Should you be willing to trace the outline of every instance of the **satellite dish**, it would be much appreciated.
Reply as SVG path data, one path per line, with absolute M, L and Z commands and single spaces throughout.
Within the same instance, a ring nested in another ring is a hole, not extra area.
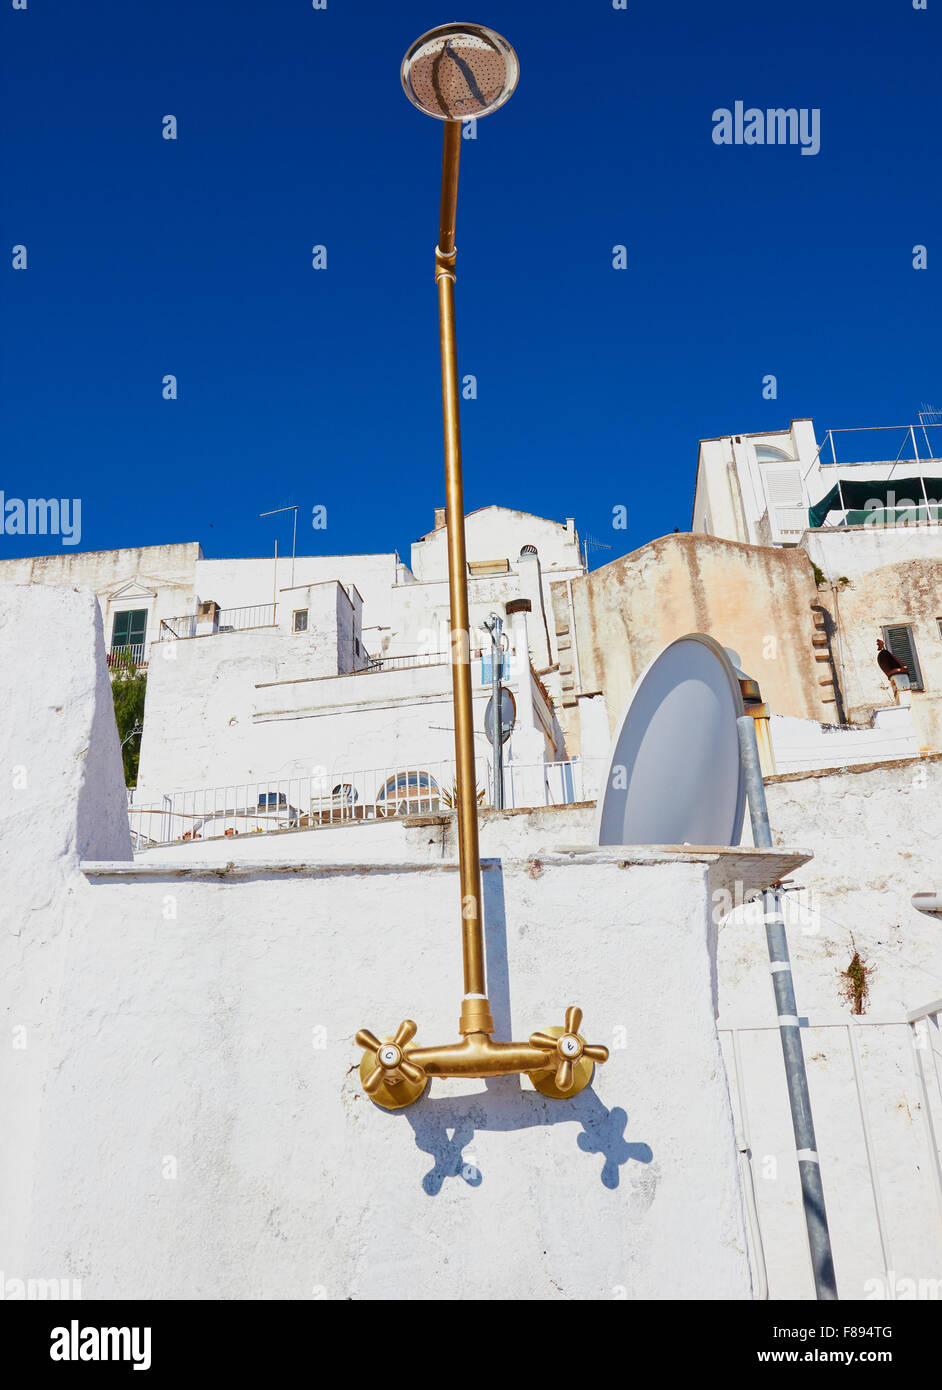
M 724 649 L 710 637 L 697 632 L 673 641 L 648 665 L 636 684 L 613 741 L 610 765 L 598 805 L 595 840 L 601 845 L 691 844 L 728 846 L 740 844 L 745 804 L 745 780 L 740 758 L 737 719 L 744 711 L 737 675 Z
M 501 687 L 500 697 L 501 709 L 501 720 L 500 737 L 501 743 L 506 743 L 512 732 L 516 714 L 515 700 L 509 688 Z M 488 701 L 484 717 L 485 729 L 488 740 L 493 744 L 494 732 L 494 702 L 492 696 Z

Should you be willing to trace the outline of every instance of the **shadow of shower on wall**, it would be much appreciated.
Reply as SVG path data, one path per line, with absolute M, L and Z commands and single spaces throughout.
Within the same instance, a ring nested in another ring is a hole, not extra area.
M 648 1144 L 627 1142 L 624 1132 L 629 1117 L 621 1107 L 607 1109 L 590 1086 L 570 1101 L 552 1101 L 535 1092 L 524 1091 L 516 1075 L 492 1080 L 486 1092 L 467 1097 L 424 1098 L 401 1113 L 413 1128 L 417 1148 L 433 1157 L 433 1167 L 422 1179 L 422 1188 L 430 1197 L 438 1194 L 447 1178 L 460 1178 L 471 1187 L 479 1187 L 485 1178 L 474 1157 L 464 1154 L 478 1131 L 512 1131 L 575 1122 L 583 1126 L 575 1141 L 583 1153 L 601 1155 L 604 1159 L 600 1176 L 603 1187 L 614 1190 L 619 1184 L 621 1166 L 630 1160 L 645 1165 L 652 1163 L 653 1153 Z
M 621 1168 L 628 1160 L 648 1166 L 654 1157 L 647 1143 L 630 1143 L 625 1136 L 628 1114 L 618 1106 L 608 1110 L 590 1086 L 570 1100 L 551 1100 L 535 1091 L 523 1090 L 518 1074 L 486 1079 L 486 1090 L 467 1097 L 425 1097 L 400 1113 L 413 1127 L 417 1148 L 433 1157 L 433 1167 L 423 1178 L 422 1187 L 429 1196 L 438 1195 L 447 1178 L 460 1178 L 471 1187 L 479 1187 L 485 1178 L 473 1157 L 464 1154 L 477 1131 L 510 1131 L 574 1122 L 583 1126 L 575 1141 L 583 1153 L 603 1156 L 600 1179 L 606 1189 L 618 1188 Z M 481 861 L 488 991 L 497 1038 L 513 1038 L 506 933 L 506 914 L 501 860 L 485 859 Z M 570 1000 L 562 1000 L 561 1012 Z

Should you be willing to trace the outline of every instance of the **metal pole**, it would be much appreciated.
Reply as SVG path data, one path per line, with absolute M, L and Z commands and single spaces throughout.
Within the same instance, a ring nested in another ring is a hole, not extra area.
M 933 457 L 932 448 L 930 444 L 926 429 L 924 420 L 922 418 L 922 413 L 920 413 L 920 426 L 922 430 L 927 448 L 927 454 L 930 461 Z
M 501 716 L 502 674 L 502 651 L 501 644 L 502 622 L 498 615 L 492 613 L 489 628 L 492 645 L 492 760 L 494 793 L 493 804 L 495 809 L 504 809 L 502 756 L 502 720 Z
M 460 431 L 459 392 L 455 318 L 455 225 L 461 139 L 460 121 L 444 122 L 439 238 L 436 250 L 436 279 L 438 292 L 446 491 L 446 517 L 450 602 L 452 680 L 455 728 L 456 788 L 464 986 L 460 1032 L 494 1032 L 486 997 L 475 771 L 465 530 Z
M 741 1160 L 741 1166 L 748 1181 L 747 1196 L 747 1206 L 752 1236 L 755 1267 L 759 1289 L 758 1298 L 763 1301 L 769 1299 L 768 1277 L 760 1224 L 751 1157 L 751 1146 L 749 1142 L 749 1123 L 741 1060 L 738 1028 L 731 1031 L 734 1068 L 741 1126 L 737 1139 Z
M 915 1025 L 917 1021 L 910 1018 L 910 1024 L 916 1074 L 921 1091 L 925 1130 L 929 1154 L 929 1165 L 940 1216 L 942 1218 L 942 1168 L 939 1161 L 939 1150 L 935 1134 L 932 1113 L 921 1053 L 923 1049 L 920 1047 Z M 928 1019 L 925 1025 L 928 1029 Z
M 871 1186 L 887 1284 L 888 1298 L 895 1300 L 894 1280 L 890 1277 L 893 1266 L 889 1245 L 875 1150 L 869 1123 L 863 1086 L 861 1062 L 855 1029 L 856 1025 L 846 1024 L 846 1030 L 849 1044 L 867 1158 Z
M 295 569 L 296 543 L 296 536 L 298 505 L 292 504 L 286 506 L 268 511 L 264 513 L 258 514 L 259 518 L 280 514 L 291 509 L 294 513 L 292 555 L 291 580 L 291 587 L 294 587 Z
M 766 935 L 781 1039 L 816 1294 L 818 1300 L 837 1300 L 837 1294 L 830 1238 L 798 1017 L 782 910 L 782 895 L 777 888 L 769 888 L 764 895 Z M 753 719 L 749 714 L 738 718 L 740 750 L 745 776 L 754 841 L 757 848 L 772 848 L 772 838 Z

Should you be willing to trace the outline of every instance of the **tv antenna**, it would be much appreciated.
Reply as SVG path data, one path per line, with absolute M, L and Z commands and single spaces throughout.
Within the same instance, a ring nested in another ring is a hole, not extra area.
M 937 410 L 923 402 L 921 409 L 917 412 L 920 426 L 922 430 L 926 444 L 929 458 L 936 457 L 927 434 L 927 427 L 942 427 L 942 411 Z
M 285 506 L 258 514 L 259 518 L 267 517 L 289 511 L 293 511 L 294 515 L 291 572 L 291 586 L 294 587 L 297 524 L 298 505 L 294 504 L 290 504 Z M 277 545 L 276 547 L 276 558 L 277 556 Z
M 612 550 L 612 546 L 598 541 L 595 537 L 588 533 L 586 533 L 583 539 L 583 548 L 584 568 L 588 571 L 588 550 L 590 546 L 596 549 L 601 549 Z

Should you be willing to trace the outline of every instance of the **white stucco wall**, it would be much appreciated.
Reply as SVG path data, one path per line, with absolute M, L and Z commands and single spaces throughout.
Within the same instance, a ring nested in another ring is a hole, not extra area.
M 84 1297 L 384 1297 L 394 1276 L 403 1297 L 747 1297 L 741 1198 L 711 981 L 717 975 L 722 1045 L 732 1067 L 731 1029 L 738 1027 L 752 1161 L 773 1297 L 810 1297 L 810 1280 L 762 924 L 742 908 L 721 925 L 715 970 L 710 919 L 724 918 L 724 904 L 774 877 L 802 886 L 788 929 L 800 1012 L 813 1022 L 803 1033 L 841 1294 L 859 1298 L 884 1273 L 848 1047 L 840 975 L 856 948 L 872 972 L 869 1010 L 859 1036 L 863 1081 L 896 1275 L 937 1279 L 942 1231 L 929 1176 L 923 1108 L 903 1011 L 942 996 L 938 920 L 911 909 L 911 893 L 937 887 L 942 818 L 942 757 L 770 780 L 767 790 L 779 858 L 642 851 L 564 852 L 589 838 L 591 807 L 482 817 L 488 971 L 499 1034 L 525 1036 L 579 1001 L 590 1039 L 608 1043 L 613 1056 L 584 1095 L 557 1107 L 516 1082 L 435 1082 L 429 1098 L 399 1116 L 377 1111 L 357 1090 L 355 1028 L 392 1029 L 402 1016 L 415 1016 L 422 1041 L 454 1040 L 460 981 L 453 827 L 434 817 L 224 843 L 150 852 L 130 866 L 120 766 L 95 598 L 70 591 L 11 588 L 0 595 L 0 671 L 6 674 L 0 760 L 14 793 L 0 809 L 0 1000 L 14 1043 L 0 1052 L 0 1104 L 17 1145 L 0 1146 L 0 1263 L 7 1276 L 80 1278 Z M 816 850 L 810 864 L 785 848 L 798 842 Z M 34 651 L 29 637 L 39 625 L 53 638 Z M 79 868 L 79 856 L 121 864 Z
M 82 1280 L 83 1296 L 332 1298 L 747 1298 L 750 1286 L 726 1084 L 712 1021 L 705 866 L 545 865 L 532 877 L 525 862 L 485 871 L 492 998 L 500 1033 L 522 1035 L 557 1018 L 568 999 L 582 999 L 591 1038 L 623 1043 L 588 1091 L 558 1106 L 516 1080 L 434 1082 L 430 1096 L 398 1116 L 378 1110 L 360 1092 L 353 1032 L 364 1023 L 382 1032 L 414 1015 L 423 1041 L 458 1040 L 457 871 L 426 866 L 273 876 L 260 867 L 248 878 L 109 880 L 93 873 L 76 891 L 70 913 L 71 949 L 36 1143 L 19 1158 L 34 1173 L 26 1230 L 3 1267 L 61 1271 Z M 396 924 L 401 959 L 395 964 L 376 951 L 377 894 L 385 922 Z
M 487 506 L 468 514 L 465 520 L 466 547 L 469 561 L 508 560 L 513 569 L 523 545 L 535 545 L 544 568 L 582 573 L 578 537 L 574 525 L 556 522 L 534 514 L 500 506 Z M 447 578 L 447 528 L 441 527 L 427 533 L 411 546 L 412 571 L 419 582 L 436 582 Z M 554 579 L 565 577 L 557 572 Z
M 920 740 L 910 706 L 894 706 L 873 711 L 871 726 L 829 725 L 817 721 L 772 714 L 769 723 L 777 773 L 785 773 L 828 768 L 837 769 L 851 765 L 918 756 Z
M 307 633 L 268 629 L 159 643 L 154 652 L 149 678 L 135 806 L 152 805 L 167 793 L 267 778 L 325 777 L 328 791 L 348 774 L 374 769 L 418 768 L 453 777 L 440 765 L 454 760 L 454 722 L 451 666 L 444 663 L 337 676 L 338 648 L 349 636 L 345 628 L 339 635 L 329 604 L 311 605 Z M 532 710 L 538 732 L 527 728 L 525 703 L 518 698 L 518 723 L 504 752 L 508 763 L 533 764 L 553 751 L 554 720 L 540 691 L 534 687 Z M 472 661 L 474 720 L 482 790 L 491 754 L 483 717 L 492 686 L 481 682 L 481 661 Z M 530 681 L 529 667 L 513 667 L 506 683 L 517 698 L 521 674 Z M 330 596 L 333 586 L 325 585 L 297 592 Z
M 256 775 L 271 775 L 285 763 L 284 744 L 269 746 L 254 726 L 259 683 L 276 681 L 289 674 L 296 677 L 336 676 L 338 663 L 338 606 L 335 586 L 321 585 L 306 592 L 320 597 L 310 606 L 308 631 L 295 634 L 278 627 L 161 642 L 154 646 L 149 672 L 136 801 L 180 787 L 206 786 Z M 304 756 L 295 743 L 293 757 Z
M 790 876 L 786 898 L 789 942 L 799 1014 L 813 1024 L 802 1032 L 839 1288 L 842 1298 L 874 1297 L 873 1279 L 887 1282 L 864 1143 L 847 1024 L 857 1029 L 865 1103 L 872 1134 L 892 1268 L 900 1279 L 942 1279 L 942 1216 L 932 1179 L 924 1105 L 906 1012 L 942 998 L 942 948 L 940 919 L 914 910 L 912 893 L 942 886 L 942 757 L 932 757 L 824 773 L 795 774 L 769 779 L 766 789 L 775 844 L 790 844 L 796 836 L 814 850 L 814 858 Z M 720 1027 L 743 1025 L 740 1040 L 753 1167 L 773 1298 L 810 1297 L 811 1279 L 800 1221 L 800 1195 L 791 1156 L 794 1144 L 783 1084 L 783 1071 L 762 922 L 757 912 L 739 908 L 720 928 L 719 963 Z M 842 977 L 856 949 L 868 968 L 869 994 L 864 1015 L 857 1022 L 842 994 Z M 931 1048 L 942 1064 L 938 1025 L 921 1031 L 937 1137 L 942 1136 L 942 1100 L 935 1083 Z M 726 1053 L 732 1066 L 732 1034 L 723 1034 Z
M 437 1081 L 419 1105 L 397 1116 L 377 1109 L 360 1092 L 353 1034 L 363 1024 L 384 1032 L 413 1014 L 424 1042 L 457 1040 L 460 924 L 458 874 L 454 862 L 325 865 L 129 863 L 122 780 L 96 603 L 91 594 L 11 589 L 0 612 L 6 689 L 2 765 L 29 771 L 17 811 L 4 806 L 0 1006 L 14 1022 L 14 1046 L 0 1050 L 0 1103 L 18 1141 L 1 1149 L 0 1258 L 6 1276 L 78 1279 L 83 1297 L 468 1298 L 744 1298 L 750 1293 L 743 1213 L 727 1086 L 715 1025 L 712 893 L 735 874 L 760 883 L 802 861 L 800 855 L 726 856 L 708 853 L 501 856 L 484 866 L 485 927 L 490 995 L 500 1037 L 551 1025 L 576 999 L 585 1007 L 587 1036 L 612 1046 L 612 1059 L 573 1101 L 550 1102 L 519 1081 Z M 35 655 L 26 639 L 40 623 L 49 640 Z
M 395 552 L 357 555 L 297 555 L 293 568 L 291 555 L 279 555 L 276 571 L 274 558 L 242 558 L 200 559 L 196 566 L 196 583 L 201 598 L 215 600 L 223 609 L 271 604 L 274 597 L 281 604 L 291 604 L 291 587 L 321 584 L 333 580 L 347 586 L 355 585 L 363 599 L 363 638 L 367 651 L 376 653 L 391 621 L 391 594 L 399 573 L 404 570 Z
M 827 530 L 807 530 L 802 540 L 803 547 L 828 579 L 836 580 L 843 576 L 853 579 L 884 567 L 912 560 L 937 560 L 942 558 L 942 527 L 935 525 L 861 526 Z M 833 482 L 824 487 L 824 492 L 828 491 Z
M 68 972 L 70 932 L 66 919 L 71 898 L 82 881 L 77 865 L 86 856 L 131 860 L 119 745 L 105 660 L 100 609 L 93 592 L 62 588 L 4 585 L 0 590 L 0 772 L 4 793 L 0 800 L 0 973 L 5 1040 L 0 1050 L 0 1103 L 6 1140 L 0 1146 L 0 1190 L 3 1194 L 3 1219 L 0 1225 L 0 1268 L 7 1253 L 23 1244 L 36 1169 L 27 1157 L 37 1146 L 46 1087 L 56 1063 L 56 1021 Z M 98 985 L 88 981 L 92 998 Z

